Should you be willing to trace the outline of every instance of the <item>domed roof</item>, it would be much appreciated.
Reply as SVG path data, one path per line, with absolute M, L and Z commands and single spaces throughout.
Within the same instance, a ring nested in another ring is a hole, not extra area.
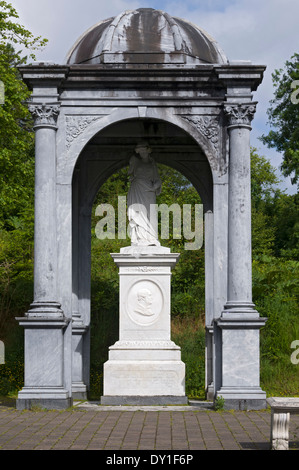
M 173 17 L 162 11 L 149 8 L 141 8 L 136 10 L 125 11 L 116 17 L 104 20 L 92 27 L 81 36 L 72 48 L 66 59 L 66 64 L 98 64 L 119 63 L 140 64 L 144 63 L 151 64 L 179 63 L 196 64 L 220 64 L 227 63 L 227 59 L 214 39 L 200 28 L 183 19 Z

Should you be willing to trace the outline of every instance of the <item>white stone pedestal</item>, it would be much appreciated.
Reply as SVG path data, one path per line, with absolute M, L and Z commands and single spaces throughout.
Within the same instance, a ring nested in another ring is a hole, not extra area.
M 119 268 L 120 282 L 120 334 L 119 341 L 109 348 L 109 359 L 104 365 L 104 392 L 101 404 L 184 404 L 188 402 L 185 393 L 185 366 L 181 359 L 180 348 L 171 341 L 170 300 L 171 271 L 179 258 L 179 254 L 172 254 L 168 248 L 150 246 L 152 247 L 129 247 L 121 249 L 120 253 L 111 255 Z

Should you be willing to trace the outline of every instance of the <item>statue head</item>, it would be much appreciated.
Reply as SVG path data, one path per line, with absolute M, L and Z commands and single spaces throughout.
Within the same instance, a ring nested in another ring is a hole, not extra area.
M 135 152 L 142 158 L 148 157 L 151 153 L 152 151 L 148 143 L 146 142 L 142 142 L 138 143 L 135 149 Z

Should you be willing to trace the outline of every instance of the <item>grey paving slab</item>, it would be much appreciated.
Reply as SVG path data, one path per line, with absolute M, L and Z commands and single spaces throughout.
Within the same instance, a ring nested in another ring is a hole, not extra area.
M 97 404 L 80 403 L 66 411 L 18 411 L 12 407 L 0 406 L 0 450 L 77 450 L 120 451 L 179 451 L 183 453 L 201 450 L 270 450 L 270 411 L 228 411 L 216 412 L 207 406 L 135 407 L 104 407 Z M 299 415 L 292 415 L 290 422 L 290 450 L 299 450 Z

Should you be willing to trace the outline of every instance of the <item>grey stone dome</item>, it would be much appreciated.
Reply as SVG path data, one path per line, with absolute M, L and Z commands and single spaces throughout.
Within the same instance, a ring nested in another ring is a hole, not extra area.
M 116 63 L 139 64 L 184 64 L 222 64 L 228 62 L 227 58 L 213 38 L 200 28 L 185 20 L 173 17 L 162 11 L 149 8 L 141 8 L 136 10 L 125 11 L 116 17 L 104 20 L 92 27 L 79 38 L 68 54 L 66 61 L 67 65 L 80 64 L 101 64 Z

